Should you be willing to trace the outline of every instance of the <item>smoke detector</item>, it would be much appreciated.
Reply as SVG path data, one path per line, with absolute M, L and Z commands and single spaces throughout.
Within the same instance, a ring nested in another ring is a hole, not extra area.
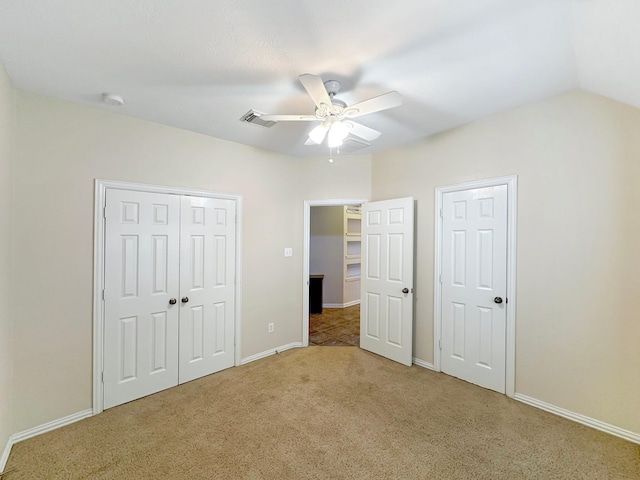
M 111 106 L 121 106 L 124 104 L 124 100 L 120 95 L 107 93 L 103 93 L 102 95 L 102 99 L 103 103 L 104 103 Z

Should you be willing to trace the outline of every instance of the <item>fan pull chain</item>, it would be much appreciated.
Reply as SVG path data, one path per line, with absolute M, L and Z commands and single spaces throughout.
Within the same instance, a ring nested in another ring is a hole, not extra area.
M 328 158 L 329 163 L 333 163 L 334 161 L 332 153 L 332 147 L 329 147 L 329 160 Z M 340 146 L 336 147 L 336 155 L 339 155 L 340 153 L 339 147 Z

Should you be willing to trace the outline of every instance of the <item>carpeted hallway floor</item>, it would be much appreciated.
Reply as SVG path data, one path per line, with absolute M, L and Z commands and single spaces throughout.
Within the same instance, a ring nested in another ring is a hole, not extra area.
M 238 367 L 108 410 L 102 414 L 15 445 L 6 468 L 17 470 L 6 476 L 6 480 L 73 479 L 473 479 L 640 479 L 640 446 L 585 427 L 451 377 L 417 367 L 406 367 L 353 347 L 310 347 L 289 351 Z

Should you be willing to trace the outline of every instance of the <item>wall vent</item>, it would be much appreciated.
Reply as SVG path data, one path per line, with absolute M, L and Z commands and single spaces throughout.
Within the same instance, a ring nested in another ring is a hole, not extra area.
M 263 127 L 268 128 L 272 127 L 276 122 L 274 121 L 265 121 L 260 118 L 264 113 L 258 111 L 250 110 L 240 118 L 240 121 L 254 125 Z

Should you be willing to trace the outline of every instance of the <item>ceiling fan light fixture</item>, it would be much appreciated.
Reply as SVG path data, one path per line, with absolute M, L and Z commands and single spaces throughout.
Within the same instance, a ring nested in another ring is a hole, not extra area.
M 309 132 L 309 137 L 313 142 L 317 144 L 321 144 L 325 137 L 327 133 L 328 126 L 324 122 L 317 126 Z
M 328 133 L 328 144 L 331 148 L 335 147 L 340 146 L 349 134 L 349 129 L 347 125 L 340 121 L 336 121 L 332 123 L 332 124 Z
M 343 140 L 333 135 L 329 131 L 328 142 L 328 146 L 331 148 L 339 147 L 343 144 Z
M 332 126 L 332 130 L 344 140 L 348 135 L 350 130 L 348 125 L 345 123 L 341 121 L 335 121 Z
M 344 123 L 340 121 L 335 121 L 331 126 L 329 133 L 329 146 L 337 146 L 342 145 L 343 142 L 349 134 L 349 127 Z M 334 143 L 334 145 L 330 144 Z

